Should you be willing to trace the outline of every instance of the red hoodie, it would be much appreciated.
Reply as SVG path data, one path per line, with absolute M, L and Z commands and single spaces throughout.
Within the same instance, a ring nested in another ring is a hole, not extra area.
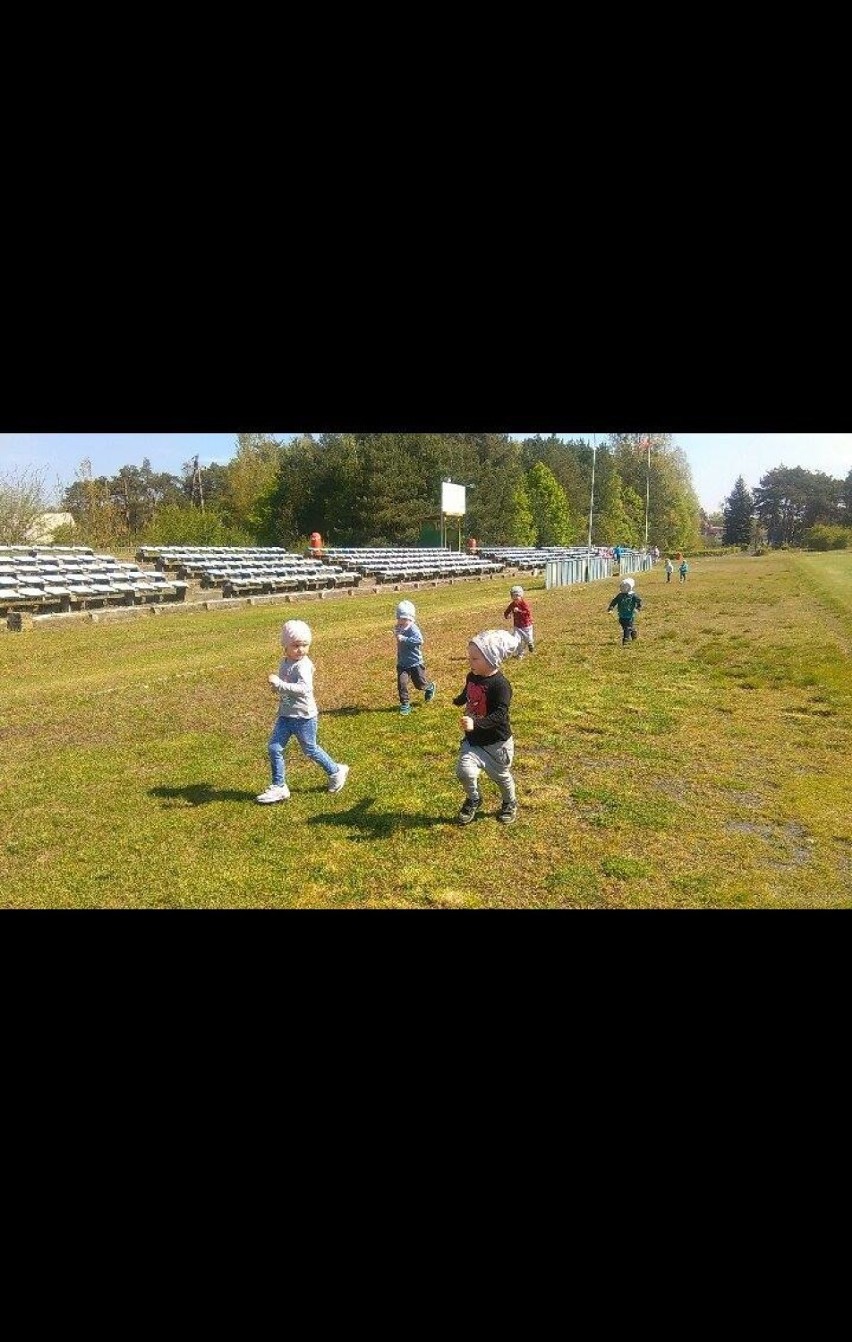
M 508 617 L 511 612 L 513 619 L 513 624 L 515 628 L 529 628 L 533 623 L 531 610 L 525 600 L 520 598 L 514 599 L 514 598 L 504 612 L 504 618 Z

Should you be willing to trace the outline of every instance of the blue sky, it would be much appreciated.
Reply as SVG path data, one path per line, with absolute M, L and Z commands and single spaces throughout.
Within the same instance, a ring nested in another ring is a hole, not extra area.
M 122 465 L 139 465 L 146 456 L 154 470 L 180 475 L 183 464 L 197 453 L 202 465 L 214 462 L 225 463 L 234 455 L 237 433 L 0 434 L 0 473 L 28 466 L 43 472 L 46 488 L 58 500 L 65 487 L 73 481 L 82 458 L 91 459 L 93 475 L 114 475 Z M 717 511 L 741 474 L 751 490 L 769 470 L 780 465 L 802 467 L 844 479 L 852 468 L 852 434 L 752 433 L 674 433 L 673 442 L 685 451 L 700 504 L 709 512 Z M 592 431 L 563 431 L 560 437 L 592 439 Z M 274 433 L 281 440 L 291 437 L 291 433 Z M 599 434 L 596 441 L 603 442 L 606 435 Z

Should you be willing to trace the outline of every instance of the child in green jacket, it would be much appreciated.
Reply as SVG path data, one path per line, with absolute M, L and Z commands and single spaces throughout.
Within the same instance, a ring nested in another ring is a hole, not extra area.
M 619 592 L 611 601 L 607 609 L 609 611 L 616 607 L 619 621 L 622 629 L 622 647 L 638 637 L 635 627 L 635 612 L 642 608 L 642 600 L 634 590 L 634 579 L 624 579 L 620 584 Z

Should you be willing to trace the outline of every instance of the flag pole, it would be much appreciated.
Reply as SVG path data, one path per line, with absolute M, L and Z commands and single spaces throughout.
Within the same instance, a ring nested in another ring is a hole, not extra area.
M 645 548 L 647 551 L 648 545 L 649 509 L 650 475 L 651 453 L 651 435 L 647 434 L 647 463 L 646 486 L 646 504 L 645 527 Z
M 591 547 L 592 528 L 594 497 L 595 473 L 596 451 L 596 435 L 593 435 L 593 458 L 592 465 L 591 486 L 587 550 L 590 555 Z

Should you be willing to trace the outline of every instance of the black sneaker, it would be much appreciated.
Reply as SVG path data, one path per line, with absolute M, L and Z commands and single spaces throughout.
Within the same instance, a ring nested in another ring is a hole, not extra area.
M 497 820 L 505 824 L 513 824 L 517 817 L 517 806 L 516 802 L 506 802 L 504 801 L 500 810 L 497 815 Z
M 480 797 L 475 800 L 466 799 L 462 806 L 458 816 L 458 820 L 460 824 L 465 825 L 471 823 L 474 819 L 476 811 L 482 804 Z

